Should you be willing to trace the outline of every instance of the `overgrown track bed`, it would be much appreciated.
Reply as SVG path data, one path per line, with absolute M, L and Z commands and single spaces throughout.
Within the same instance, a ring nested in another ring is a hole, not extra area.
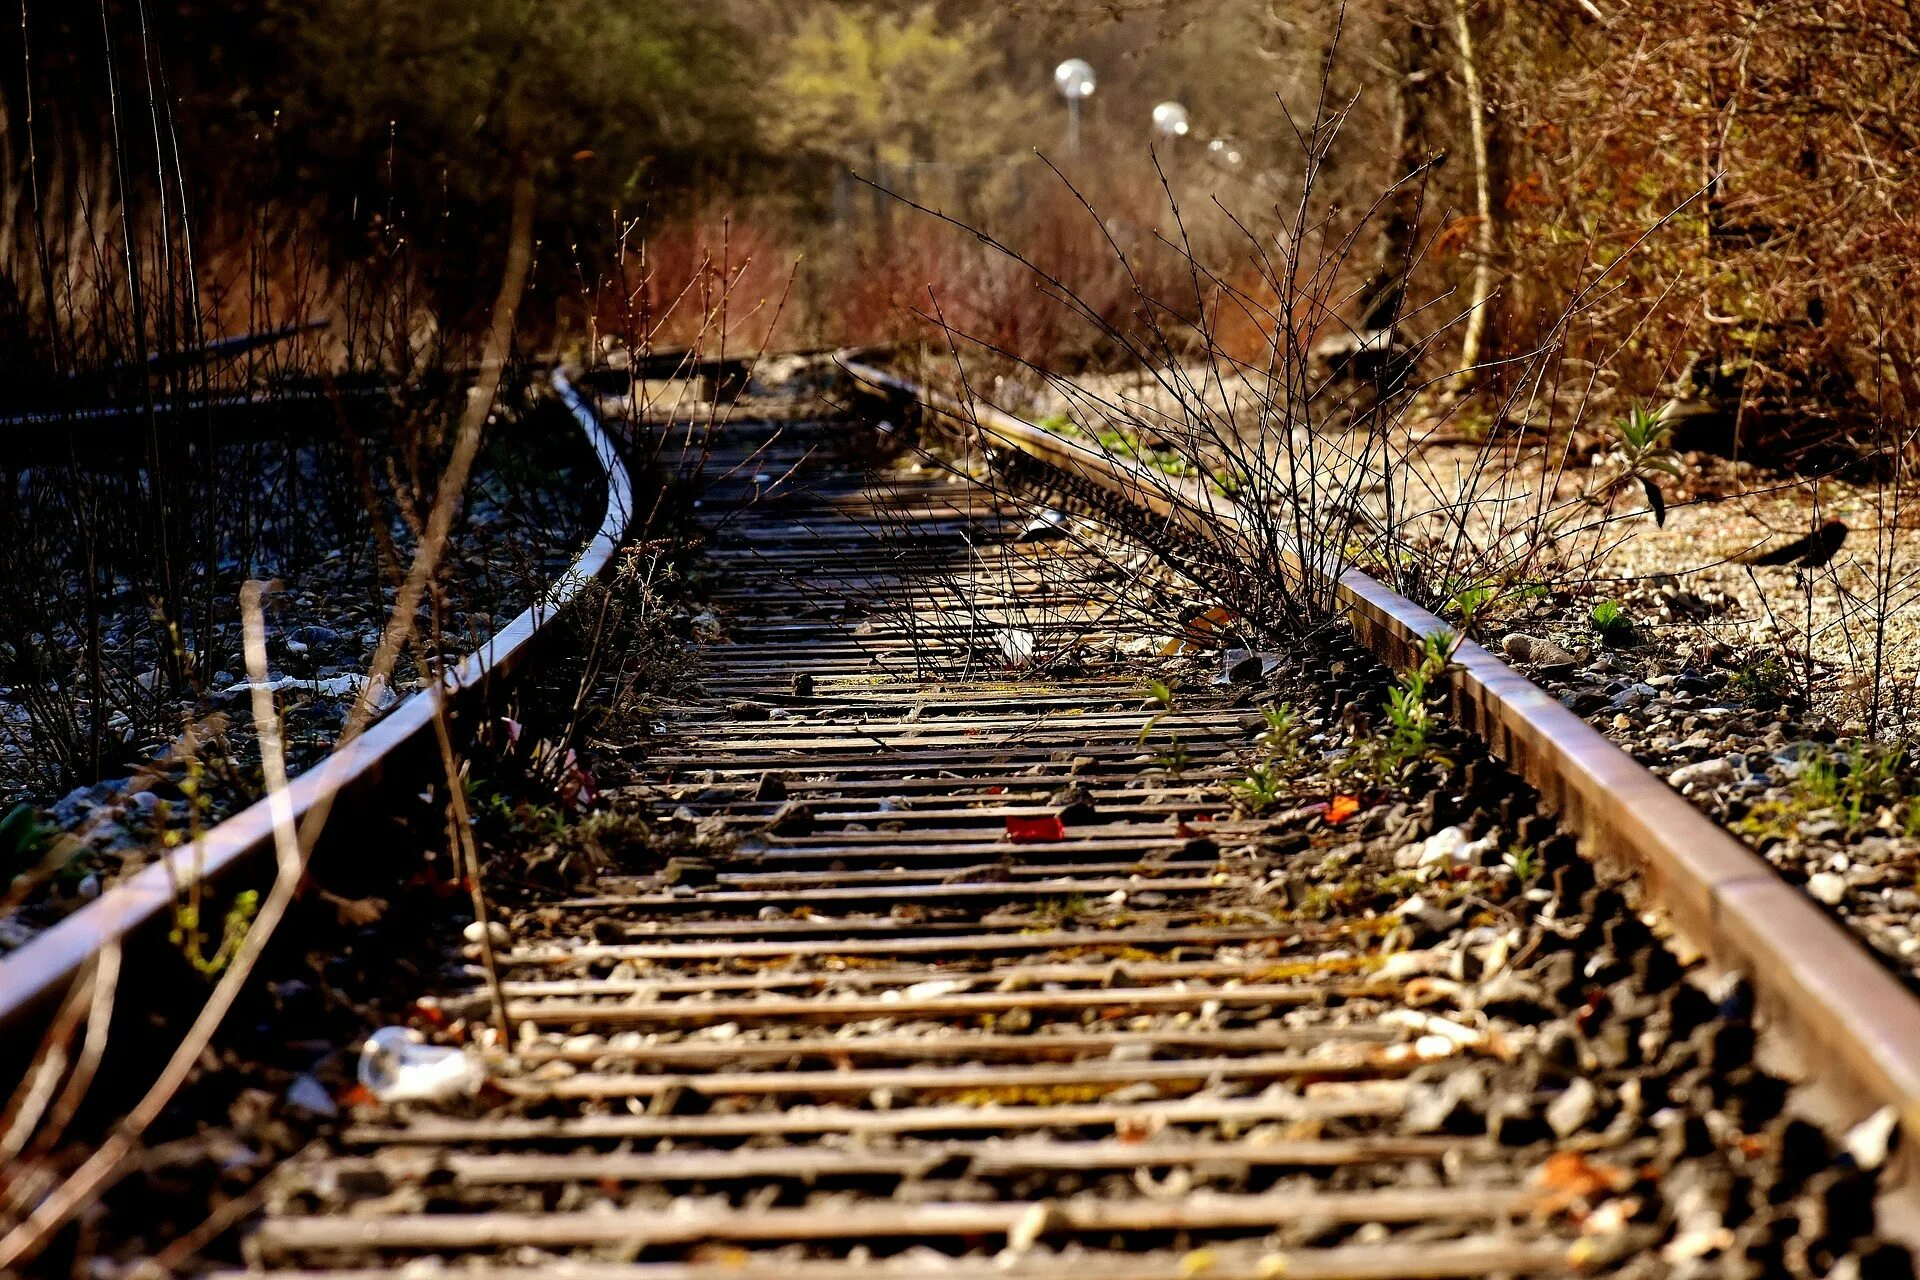
M 1369 709 L 1329 695 L 1323 655 L 1303 655 L 1266 690 L 1213 682 L 1178 659 L 1143 670 L 1120 663 L 1105 583 L 1125 548 L 1090 530 L 1030 541 L 1027 504 L 906 458 L 868 484 L 853 460 L 829 461 L 854 427 L 729 428 L 710 469 L 737 478 L 708 497 L 724 639 L 706 647 L 707 698 L 666 716 L 627 796 L 685 835 L 675 858 L 644 852 L 586 886 L 526 903 L 502 959 L 513 1045 L 485 1048 L 491 1082 L 476 1100 L 358 1107 L 327 1149 L 287 1169 L 244 1247 L 256 1268 L 338 1276 L 441 1263 L 469 1275 L 647 1278 L 926 1276 L 1425 1277 L 1567 1273 L 1825 1275 L 1841 1264 L 1909 1275 L 1904 1251 L 1874 1243 L 1871 1133 L 1843 1157 L 1827 1133 L 1788 1116 L 1788 1085 L 1758 1067 L 1746 987 L 1688 969 L 1535 811 L 1537 798 L 1457 734 L 1442 736 L 1417 788 L 1353 809 L 1325 770 L 1338 720 Z M 1236 810 L 1232 788 L 1262 751 L 1263 697 L 1291 697 L 1302 716 L 1278 795 Z M 445 1035 L 489 1044 L 490 997 L 478 974 L 426 1007 Z M 1356 650 L 1336 655 L 1348 689 L 1377 686 L 1378 670 Z M 1164 679 L 1172 696 L 1142 704 L 1141 675 Z
M 217 885 L 222 891 L 261 882 L 273 869 L 276 818 L 273 798 L 266 796 L 187 841 L 164 843 L 165 852 L 0 958 L 0 1063 L 26 1059 L 50 1021 L 71 1037 L 77 1027 L 53 1019 L 56 1001 L 80 984 L 92 984 L 95 962 L 110 948 L 129 947 L 128 972 L 145 973 L 151 980 L 196 983 L 177 946 L 167 944 L 164 932 L 193 885 Z M 303 823 L 317 815 L 323 822 L 338 798 L 344 809 L 373 793 L 387 771 L 411 771 L 430 746 L 437 716 L 457 723 L 500 695 L 539 646 L 552 642 L 556 628 L 550 625 L 588 584 L 608 571 L 635 509 L 632 481 L 613 444 L 561 375 L 553 383 L 594 457 L 593 496 L 583 501 L 599 507 L 599 524 L 573 561 L 520 613 L 479 640 L 477 650 L 441 668 L 441 686 L 422 688 L 294 779 L 286 789 L 287 820 Z
M 1630 876 L 1638 903 L 1662 915 L 1721 967 L 1749 976 L 1799 1075 L 1814 1080 L 1837 1113 L 1857 1118 L 1884 1109 L 1910 1134 L 1920 1123 L 1920 1002 L 1862 946 L 1762 859 L 1555 698 L 1475 643 L 1459 643 L 1443 678 L 1453 716 L 1534 787 L 1587 855 Z M 1294 583 L 1315 581 L 1367 650 L 1401 670 L 1411 666 L 1428 638 L 1451 634 L 1439 618 L 1322 547 L 1275 544 L 1268 517 L 1209 487 L 1106 454 L 987 406 L 961 402 L 878 367 L 850 365 L 860 384 L 893 400 L 891 413 L 927 413 L 931 421 L 1003 453 L 1007 468 L 1042 471 L 1125 526 L 1137 527 L 1177 553 L 1197 539 L 1213 567 L 1250 553 L 1281 568 Z M 1907 1141 L 1898 1150 L 1909 1186 L 1920 1179 L 1920 1146 Z

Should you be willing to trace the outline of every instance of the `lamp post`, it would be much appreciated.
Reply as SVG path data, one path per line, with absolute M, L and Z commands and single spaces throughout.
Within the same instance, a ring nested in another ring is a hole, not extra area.
M 1067 150 L 1070 155 L 1078 154 L 1079 146 L 1081 103 L 1094 92 L 1096 85 L 1095 71 L 1084 59 L 1070 58 L 1058 64 L 1054 71 L 1054 81 L 1057 89 L 1067 101 L 1068 115 Z

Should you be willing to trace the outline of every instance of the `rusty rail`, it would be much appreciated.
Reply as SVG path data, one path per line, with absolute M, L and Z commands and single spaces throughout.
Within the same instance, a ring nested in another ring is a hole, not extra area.
M 487 688 L 522 668 L 546 624 L 610 567 L 633 512 L 632 481 L 611 438 L 562 372 L 551 379 L 605 472 L 605 516 L 586 548 L 536 603 L 509 622 L 448 673 L 441 687 L 416 693 L 351 742 L 297 778 L 289 786 L 294 821 L 340 793 L 375 782 L 391 758 L 427 734 L 442 707 L 454 715 L 482 697 Z M 127 936 L 168 913 L 185 883 L 219 881 L 245 865 L 272 862 L 274 818 L 263 798 L 146 868 L 0 960 L 0 1042 L 24 1036 L 49 1003 L 77 977 L 108 942 Z
M 1716 965 L 1749 977 L 1761 1011 L 1779 1031 L 1779 1048 L 1850 1120 L 1891 1105 L 1906 1133 L 1920 1132 L 1920 1002 L 1860 941 L 1776 873 L 1768 863 L 1566 707 L 1476 643 L 1461 642 L 1450 671 L 1452 714 L 1533 787 L 1590 859 L 1630 871 L 1645 889 L 1646 901 Z M 850 361 L 843 368 L 859 382 L 914 402 L 980 436 L 1143 505 L 1171 522 L 1216 530 L 1239 522 L 1237 505 L 1194 481 L 1171 477 L 1074 442 L 990 406 L 964 403 L 886 370 Z M 1437 616 L 1355 568 L 1338 578 L 1336 596 L 1360 641 L 1390 666 L 1404 670 L 1426 636 L 1447 628 Z M 1910 1186 L 1920 1171 L 1920 1145 L 1908 1141 L 1899 1152 Z

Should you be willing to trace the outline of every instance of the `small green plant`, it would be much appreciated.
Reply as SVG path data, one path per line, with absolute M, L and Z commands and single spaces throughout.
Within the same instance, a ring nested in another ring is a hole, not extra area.
M 1827 809 L 1850 829 L 1859 827 L 1869 815 L 1884 807 L 1897 806 L 1908 800 L 1904 776 L 1908 759 L 1904 746 L 1882 746 L 1856 739 L 1837 752 L 1824 750 L 1811 756 L 1795 783 L 1794 792 L 1808 809 Z M 1908 804 L 1907 820 L 1911 822 L 1914 805 Z
M 1915 795 L 1911 781 L 1913 761 L 1905 746 L 1879 744 L 1856 739 L 1837 749 L 1819 749 L 1809 756 L 1783 797 L 1761 800 L 1735 828 L 1752 839 L 1792 837 L 1810 818 L 1829 818 L 1851 830 L 1886 822 L 1888 816 L 1903 834 L 1920 836 L 1920 796 Z
M 1443 608 L 1443 612 L 1458 622 L 1463 632 L 1471 632 L 1476 621 L 1486 615 L 1499 598 L 1499 591 L 1491 584 L 1482 583 L 1465 587 L 1452 593 Z
M 1778 654 L 1768 653 L 1748 660 L 1736 668 L 1729 677 L 1728 689 L 1743 701 L 1759 704 L 1773 703 L 1783 699 L 1790 691 L 1791 677 L 1788 667 Z
M 1620 647 L 1631 643 L 1635 634 L 1634 623 L 1630 616 L 1618 602 L 1607 600 L 1595 605 L 1590 613 L 1590 624 L 1596 636 L 1605 644 L 1612 647 Z
M 1209 478 L 1209 484 L 1213 492 L 1223 497 L 1236 498 L 1250 486 L 1251 482 L 1246 471 L 1230 466 L 1211 471 Z
M 1614 424 L 1614 449 L 1624 460 L 1624 467 L 1616 481 L 1617 485 L 1636 482 L 1641 486 L 1649 508 L 1659 525 L 1663 526 L 1666 514 L 1666 502 L 1656 476 L 1678 477 L 1681 473 L 1671 442 L 1672 426 L 1657 413 L 1642 406 L 1636 406 Z
M 1144 700 L 1156 710 L 1142 728 L 1136 741 L 1142 745 L 1163 719 L 1175 711 L 1175 694 L 1169 685 L 1161 680 L 1149 678 L 1144 683 Z
M 1301 754 L 1301 728 L 1298 715 L 1289 703 L 1263 705 L 1260 709 L 1264 722 L 1264 727 L 1255 738 L 1255 746 L 1262 760 L 1278 764 L 1290 771 L 1298 764 Z
M 1170 445 L 1144 440 L 1133 430 L 1110 426 L 1100 426 L 1090 431 L 1072 420 L 1067 414 L 1057 412 L 1037 419 L 1036 425 L 1057 435 L 1092 441 L 1111 457 L 1137 461 L 1171 476 L 1183 478 L 1199 476 L 1201 472 L 1192 459 Z
M 1178 778 L 1192 762 L 1191 753 L 1178 734 L 1170 734 L 1168 745 L 1155 759 L 1157 764 L 1173 777 Z
M 1265 813 L 1278 805 L 1286 795 L 1288 776 L 1271 761 L 1261 761 L 1252 766 L 1245 777 L 1229 784 L 1229 790 L 1238 806 L 1249 814 L 1257 815 Z
M 208 977 L 220 974 L 236 955 L 258 910 L 259 893 L 249 888 L 238 893 L 223 917 L 219 943 L 210 955 L 205 952 L 207 937 L 201 925 L 198 897 L 175 904 L 170 939 L 197 972 Z
M 1090 904 L 1084 895 L 1074 894 L 1061 898 L 1044 898 L 1036 901 L 1032 909 L 1032 917 L 1036 923 L 1049 924 L 1068 922 L 1085 918 L 1090 912 Z
M 1424 636 L 1420 660 L 1389 690 L 1385 710 L 1387 725 L 1384 733 L 1357 745 L 1342 767 L 1362 773 L 1380 782 L 1395 778 L 1414 763 L 1431 760 L 1448 766 L 1452 763 L 1433 749 L 1432 736 L 1437 719 L 1432 703 L 1436 683 L 1445 672 L 1461 639 L 1455 632 L 1441 630 Z
M 0 885 L 10 882 L 39 863 L 57 834 L 55 829 L 41 821 L 32 805 L 20 802 L 0 818 Z
M 1137 735 L 1137 744 L 1143 746 L 1166 719 L 1176 713 L 1176 695 L 1169 685 L 1159 679 L 1149 679 L 1144 682 L 1145 700 L 1154 710 Z M 1156 758 L 1157 762 L 1171 774 L 1178 776 L 1191 762 L 1190 754 L 1177 732 L 1168 731 L 1167 736 L 1167 748 Z
M 1503 860 L 1518 881 L 1528 884 L 1539 876 L 1541 868 L 1537 849 L 1531 845 L 1516 845 L 1505 854 Z
M 1332 891 L 1324 887 L 1316 885 L 1305 892 L 1294 911 L 1294 915 L 1299 918 L 1313 920 L 1324 920 L 1332 913 L 1336 905 Z
M 493 782 L 467 775 L 463 780 L 466 793 L 468 811 L 476 821 L 501 836 L 522 837 L 535 840 L 547 840 L 565 835 L 569 825 L 569 816 L 565 809 L 554 803 L 535 803 L 512 796 Z

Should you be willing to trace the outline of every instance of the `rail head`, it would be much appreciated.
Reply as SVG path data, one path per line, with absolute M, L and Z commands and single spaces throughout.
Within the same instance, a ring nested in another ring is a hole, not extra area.
M 563 370 L 555 370 L 550 381 L 603 469 L 605 506 L 602 520 L 584 549 L 538 599 L 447 672 L 438 686 L 415 693 L 352 741 L 291 781 L 287 789 L 295 822 L 339 793 L 376 779 L 389 761 L 427 734 L 441 710 L 458 712 L 480 696 L 480 690 L 521 670 L 551 619 L 612 567 L 634 510 L 632 479 L 612 438 Z M 182 885 L 217 882 L 250 863 L 273 864 L 274 817 L 268 798 L 262 798 L 145 868 L 0 959 L 0 1042 L 14 1042 L 108 945 L 163 917 L 177 902 Z
M 1448 675 L 1455 719 L 1536 790 L 1588 856 L 1635 873 L 1650 906 L 1718 967 L 1746 975 L 1764 1012 L 1781 1032 L 1782 1046 L 1851 1119 L 1891 1105 L 1906 1132 L 1920 1135 L 1920 1001 L 1863 944 L 1748 848 L 1571 710 L 1478 644 L 1461 642 Z M 990 406 L 968 405 L 889 371 L 850 361 L 842 365 L 853 379 L 893 396 L 905 396 L 991 440 L 1143 505 L 1160 516 L 1241 524 L 1240 510 L 1194 481 L 1170 477 L 1066 439 Z M 1449 628 L 1433 613 L 1356 568 L 1339 576 L 1334 597 L 1361 642 L 1396 670 L 1414 661 L 1426 636 Z M 1911 1185 L 1920 1181 L 1920 1144 L 1909 1140 L 1899 1151 Z

